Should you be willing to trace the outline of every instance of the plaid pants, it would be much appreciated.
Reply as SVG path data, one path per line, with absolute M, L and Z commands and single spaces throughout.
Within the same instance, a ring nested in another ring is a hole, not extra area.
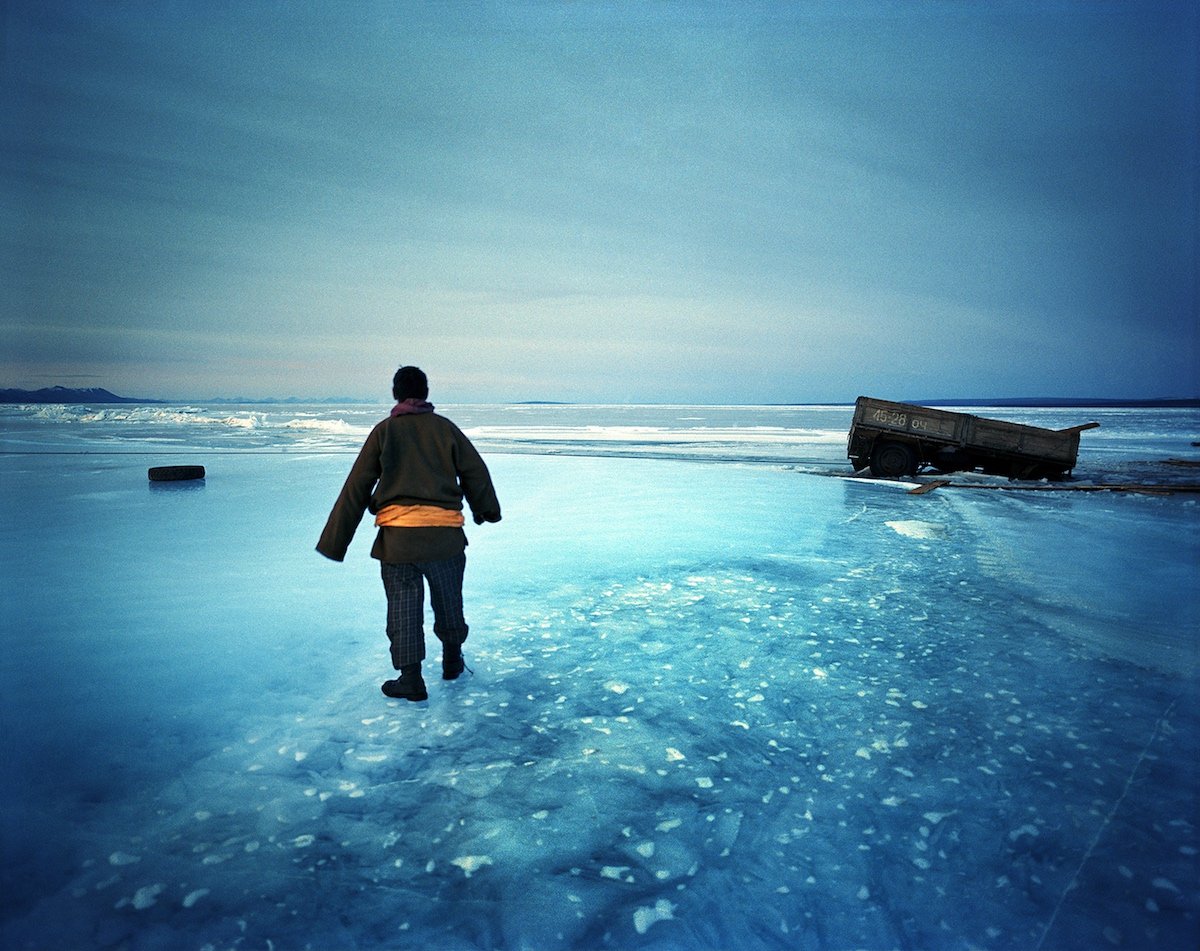
M 424 582 L 428 582 L 434 617 L 434 634 L 446 646 L 459 646 L 467 639 L 468 627 L 463 616 L 462 586 L 466 559 L 464 553 L 447 560 L 416 563 L 381 563 L 382 578 L 388 602 L 387 629 L 392 662 L 395 669 L 422 661 L 426 656 L 424 632 Z

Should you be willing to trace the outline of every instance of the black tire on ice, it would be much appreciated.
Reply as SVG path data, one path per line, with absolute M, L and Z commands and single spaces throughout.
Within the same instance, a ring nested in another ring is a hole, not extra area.
M 179 466 L 169 466 L 153 467 L 148 470 L 148 477 L 150 481 L 159 482 L 180 481 L 204 479 L 206 474 L 204 467 L 195 465 L 183 465 Z

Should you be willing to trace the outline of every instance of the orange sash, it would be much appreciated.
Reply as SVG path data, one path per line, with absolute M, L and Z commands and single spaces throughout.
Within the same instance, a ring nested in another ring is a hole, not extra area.
M 376 515 L 375 524 L 380 527 L 462 527 L 464 523 L 464 515 L 459 511 L 443 508 L 438 506 L 413 504 L 414 505 L 389 505 L 380 510 Z

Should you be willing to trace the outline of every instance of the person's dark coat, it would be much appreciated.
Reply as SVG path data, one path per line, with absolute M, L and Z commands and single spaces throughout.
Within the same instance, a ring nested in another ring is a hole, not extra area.
M 462 512 L 464 497 L 476 523 L 501 521 L 500 507 L 487 467 L 467 436 L 451 421 L 430 411 L 411 415 L 393 415 L 375 426 L 359 453 L 318 542 L 316 551 L 336 561 L 342 561 L 365 511 L 375 514 L 388 505 L 430 505 Z M 461 527 L 381 527 L 370 554 L 383 562 L 408 563 L 443 560 L 461 554 L 468 542 Z

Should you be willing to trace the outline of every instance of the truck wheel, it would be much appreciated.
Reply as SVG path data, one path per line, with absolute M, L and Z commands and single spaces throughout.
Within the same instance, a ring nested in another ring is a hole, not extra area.
M 872 452 L 870 466 L 872 474 L 877 477 L 896 477 L 915 474 L 917 466 L 917 457 L 912 447 L 905 443 L 890 441 L 883 441 L 876 444 Z
M 933 467 L 939 474 L 947 474 L 957 472 L 969 471 L 974 468 L 974 463 L 967 454 L 959 450 L 944 448 L 935 453 L 931 461 Z

